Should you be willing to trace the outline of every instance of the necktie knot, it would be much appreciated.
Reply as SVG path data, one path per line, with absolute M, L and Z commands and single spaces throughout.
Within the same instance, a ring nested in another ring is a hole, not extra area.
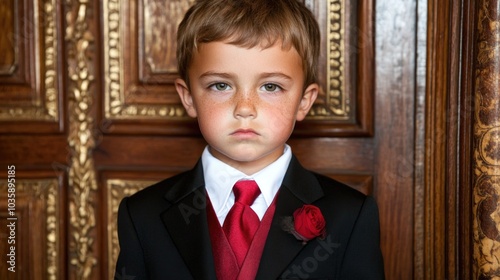
M 239 181 L 234 185 L 233 190 L 235 197 L 235 203 L 240 203 L 248 206 L 252 205 L 255 200 L 259 195 L 260 194 L 260 190 L 258 186 L 254 180 L 242 180 L 244 181 Z

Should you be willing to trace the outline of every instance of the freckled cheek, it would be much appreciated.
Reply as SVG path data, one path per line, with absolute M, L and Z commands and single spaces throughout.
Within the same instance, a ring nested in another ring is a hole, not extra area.
M 205 109 L 198 113 L 198 121 L 202 132 L 207 132 L 220 131 L 223 127 L 224 122 L 227 117 L 225 117 L 224 111 L 219 109 L 220 108 L 209 107 L 209 109 Z
M 216 108 L 212 108 L 214 109 L 208 110 L 206 111 L 204 115 L 205 118 L 207 122 L 213 123 L 217 124 L 217 122 L 222 121 L 228 117 L 225 117 L 226 113 L 227 114 L 225 111 L 219 110 Z
M 270 130 L 276 133 L 276 134 L 280 133 L 284 130 L 288 130 L 292 128 L 293 127 L 294 119 L 290 113 L 291 112 L 284 112 L 280 110 L 275 110 L 277 111 L 270 112 L 267 119 L 269 120 L 268 122 Z
M 216 102 L 209 99 L 205 99 L 198 103 L 198 112 L 200 116 L 203 115 L 203 117 L 213 118 L 217 118 L 224 114 L 227 110 L 224 105 L 220 102 Z

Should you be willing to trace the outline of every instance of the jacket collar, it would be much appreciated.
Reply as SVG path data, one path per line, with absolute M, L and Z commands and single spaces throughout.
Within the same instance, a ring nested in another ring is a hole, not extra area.
M 295 197 L 303 202 L 303 204 L 310 204 L 324 196 L 324 194 L 321 186 L 313 173 L 305 169 L 299 162 L 295 156 L 292 156 L 291 161 L 286 173 L 283 181 L 282 186 L 290 191 Z
M 166 200 L 173 204 L 175 204 L 184 199 L 193 192 L 205 186 L 204 179 L 203 169 L 202 164 L 200 159 L 192 170 L 187 171 L 177 183 L 170 187 L 164 196 Z

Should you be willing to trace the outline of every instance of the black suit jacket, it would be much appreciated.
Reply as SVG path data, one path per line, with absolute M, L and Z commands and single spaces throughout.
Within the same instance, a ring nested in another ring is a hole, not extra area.
M 374 200 L 349 187 L 327 177 L 310 172 L 303 168 L 293 156 L 277 197 L 276 210 L 264 249 L 256 279 L 384 279 L 383 261 L 379 245 L 379 229 L 378 210 Z M 118 215 L 118 234 L 121 251 L 117 262 L 115 279 L 216 279 L 207 220 L 203 170 L 201 160 L 193 169 L 158 183 L 122 200 Z M 305 204 L 313 204 L 320 208 L 326 220 L 327 236 L 324 240 L 316 239 L 310 241 L 305 245 L 283 230 L 280 225 L 283 217 L 292 215 L 294 211 Z

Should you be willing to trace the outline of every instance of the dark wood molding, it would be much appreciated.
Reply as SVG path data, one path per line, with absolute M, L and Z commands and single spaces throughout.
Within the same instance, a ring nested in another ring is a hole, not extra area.
M 473 262 L 471 257 L 473 253 L 472 242 L 473 231 L 472 224 L 472 160 L 473 156 L 472 147 L 472 128 L 474 109 L 473 86 L 474 82 L 473 67 L 474 61 L 475 13 L 476 15 L 475 1 L 471 0 L 462 0 L 460 19 L 456 18 L 456 22 L 458 22 L 460 30 L 458 42 L 460 43 L 460 52 L 456 51 L 454 60 L 458 66 L 459 76 L 460 80 L 456 87 L 458 107 L 459 108 L 457 132 L 458 143 L 457 147 L 453 150 L 457 155 L 456 166 L 450 169 L 450 178 L 457 178 L 454 185 L 457 190 L 457 205 L 455 208 L 457 212 L 455 219 L 457 223 L 455 235 L 457 236 L 455 243 L 457 250 L 454 252 L 457 257 L 457 264 L 454 274 L 459 279 L 472 279 L 472 266 Z M 454 275 L 450 272 L 450 278 Z
M 425 126 L 424 173 L 424 182 L 425 186 L 424 199 L 424 235 L 424 279 L 445 279 L 446 259 L 446 199 L 445 195 L 446 181 L 446 141 L 448 137 L 447 124 L 449 117 L 447 107 L 449 96 L 448 82 L 450 78 L 449 68 L 450 42 L 450 24 L 451 6 L 450 2 L 440 1 L 430 1 L 428 5 L 427 54 L 427 80 L 425 100 L 425 109 L 426 113 Z
M 425 227 L 424 252 L 424 262 L 422 266 L 424 279 L 471 279 L 472 234 L 471 213 L 471 174 L 472 148 L 471 129 L 474 106 L 473 101 L 473 73 L 471 69 L 473 64 L 474 16 L 474 2 L 469 0 L 461 1 L 430 1 L 428 9 L 427 52 L 427 68 L 425 119 L 425 151 L 424 156 L 425 210 L 424 223 Z
M 448 132 L 447 163 L 447 187 L 446 191 L 447 207 L 447 248 L 446 252 L 447 260 L 450 264 L 447 268 L 447 279 L 472 279 L 472 225 L 471 221 L 472 209 L 472 153 L 472 120 L 474 111 L 473 90 L 474 77 L 473 72 L 474 45 L 475 7 L 473 0 L 463 0 L 453 4 L 450 28 L 451 32 L 450 74 L 450 82 L 449 89 L 450 95 L 448 107 L 453 121 L 449 122 Z

